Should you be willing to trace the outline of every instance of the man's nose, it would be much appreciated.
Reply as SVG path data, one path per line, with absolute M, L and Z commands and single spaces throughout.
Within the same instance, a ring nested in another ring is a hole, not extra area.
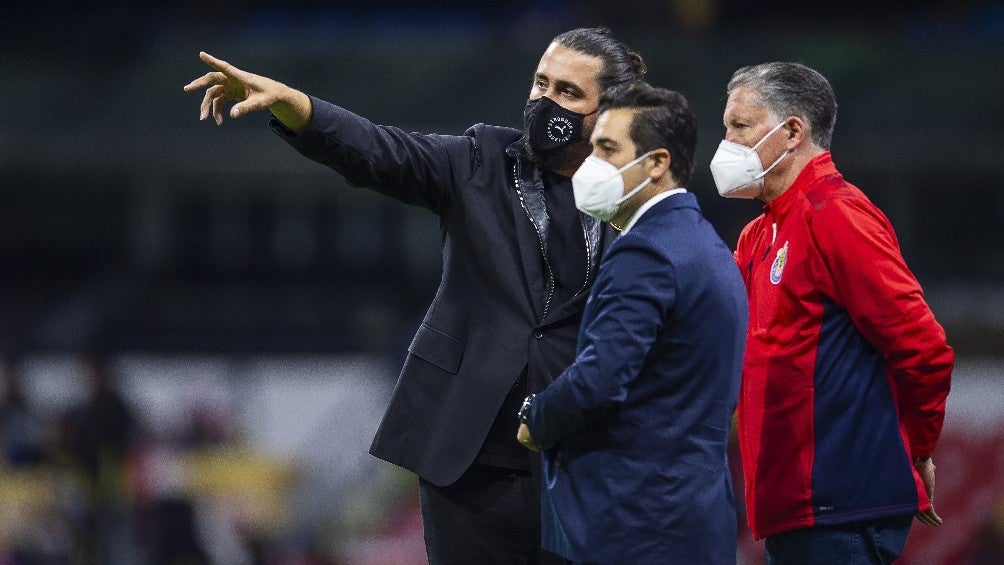
M 542 93 L 539 97 L 547 97 L 552 101 L 557 103 L 558 99 L 557 98 L 557 93 L 552 89 L 554 88 L 549 88 L 548 90 Z

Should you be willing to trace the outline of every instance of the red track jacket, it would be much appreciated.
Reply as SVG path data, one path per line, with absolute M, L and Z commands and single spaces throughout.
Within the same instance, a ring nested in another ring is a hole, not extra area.
M 923 484 L 913 466 L 912 457 L 931 455 L 941 430 L 954 357 L 943 330 L 925 302 L 920 285 L 906 265 L 890 221 L 859 189 L 843 180 L 827 152 L 812 159 L 787 191 L 763 208 L 765 213 L 743 228 L 735 255 L 749 292 L 750 320 L 738 414 L 739 432 L 749 525 L 756 538 L 813 525 L 827 525 L 913 513 L 930 507 Z

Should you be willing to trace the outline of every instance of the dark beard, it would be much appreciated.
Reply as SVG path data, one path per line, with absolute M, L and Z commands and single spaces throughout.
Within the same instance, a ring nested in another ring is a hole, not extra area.
M 555 172 L 564 171 L 571 168 L 578 168 L 585 159 L 592 151 L 591 145 L 587 139 L 584 139 L 564 147 L 556 153 L 544 157 L 535 153 L 530 145 L 528 136 L 524 135 L 523 144 L 525 152 L 529 160 L 543 169 Z

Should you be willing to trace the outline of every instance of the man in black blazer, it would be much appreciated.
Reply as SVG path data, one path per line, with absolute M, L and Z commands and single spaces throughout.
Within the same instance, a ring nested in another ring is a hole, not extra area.
M 614 235 L 608 226 L 575 210 L 570 178 L 591 150 L 589 140 L 602 90 L 641 79 L 646 69 L 642 59 L 601 28 L 566 31 L 552 41 L 538 63 L 525 107 L 523 131 L 477 123 L 460 136 L 418 134 L 375 124 L 356 114 L 267 78 L 246 72 L 202 52 L 199 57 L 214 70 L 185 86 L 187 92 L 206 89 L 200 116 L 223 123 L 223 103 L 235 99 L 230 118 L 269 108 L 271 129 L 300 153 L 335 170 L 353 186 L 370 188 L 397 200 L 426 208 L 439 216 L 443 239 L 443 274 L 438 291 L 413 341 L 389 406 L 371 447 L 371 454 L 418 473 L 427 552 L 431 563 L 564 563 L 555 556 L 540 551 L 539 462 L 515 441 L 517 411 L 524 395 L 541 390 L 573 360 L 579 321 L 603 251 Z

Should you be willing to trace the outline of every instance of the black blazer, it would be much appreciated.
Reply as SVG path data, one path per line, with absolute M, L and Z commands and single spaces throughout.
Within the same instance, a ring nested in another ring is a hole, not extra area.
M 313 117 L 307 130 L 295 136 L 272 118 L 271 127 L 300 153 L 337 171 L 351 186 L 371 188 L 394 199 L 428 209 L 439 216 L 443 240 L 443 272 L 438 291 L 411 344 L 391 401 L 370 450 L 373 455 L 411 470 L 428 481 L 441 486 L 454 482 L 473 463 L 503 402 L 525 368 L 531 392 L 542 388 L 574 360 L 578 324 L 603 248 L 615 235 L 608 226 L 580 213 L 587 250 L 586 283 L 566 304 L 552 304 L 553 278 L 545 260 L 549 222 L 545 207 L 540 172 L 522 156 L 519 130 L 478 124 L 460 136 L 418 134 L 376 124 L 337 106 L 312 97 Z

